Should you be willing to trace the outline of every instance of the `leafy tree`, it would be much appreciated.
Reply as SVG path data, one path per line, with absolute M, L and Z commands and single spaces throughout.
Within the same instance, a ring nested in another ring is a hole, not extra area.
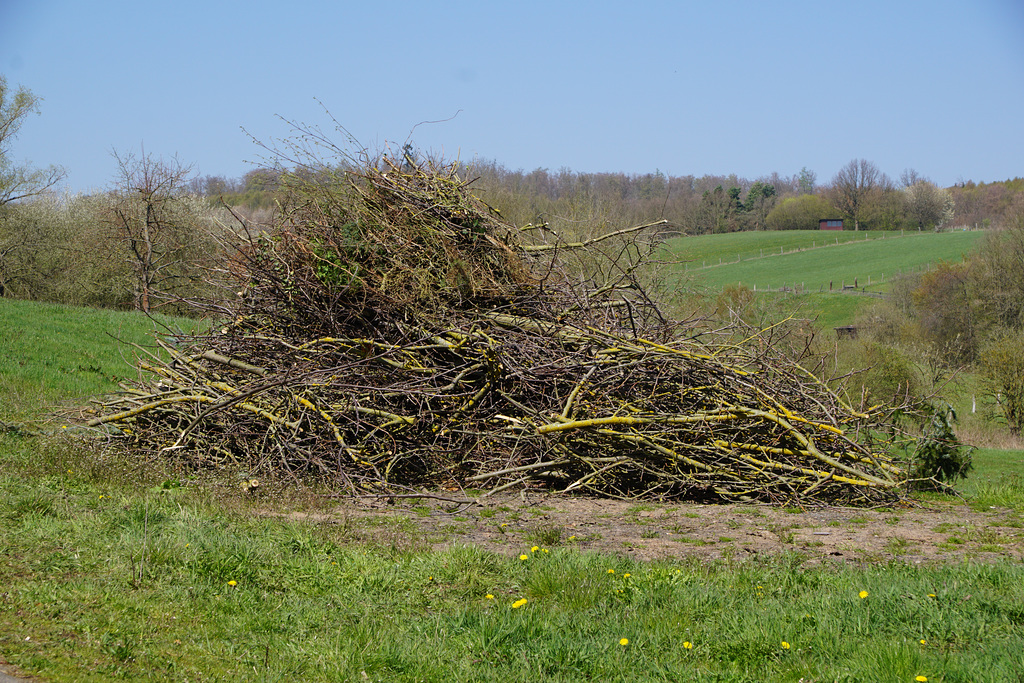
M 939 188 L 927 180 L 919 180 L 901 190 L 902 197 L 903 211 L 907 222 L 912 226 L 921 229 L 939 228 L 953 218 L 954 211 L 954 201 L 950 192 Z
M 981 352 L 980 357 L 982 371 L 989 385 L 989 389 L 1003 413 L 1009 428 L 1015 434 L 1021 434 L 1024 427 L 1024 331 L 1004 331 L 988 343 Z
M 815 193 L 817 176 L 815 172 L 803 167 L 798 176 L 797 184 L 799 194 L 811 194 Z
M 737 229 L 737 213 L 741 206 L 738 198 L 741 191 L 737 186 L 725 191 L 721 184 L 712 190 L 704 192 L 698 210 L 697 221 L 699 233 L 718 233 L 731 232 Z
M 26 119 L 31 113 L 38 113 L 41 100 L 22 85 L 13 91 L 9 86 L 6 78 L 0 74 L 0 206 L 22 199 L 39 195 L 55 185 L 65 177 L 65 170 L 54 165 L 46 169 L 33 169 L 29 167 L 16 165 L 10 158 L 10 144 L 15 139 Z
M 0 290 L 12 297 L 77 305 L 112 307 L 127 307 L 131 305 L 131 275 L 120 260 L 110 257 L 108 237 L 102 234 L 102 217 L 108 203 L 107 197 L 100 195 L 84 195 L 50 192 L 30 200 L 8 204 L 0 214 L 0 231 L 7 253 L 0 260 Z
M 872 162 L 856 158 L 840 169 L 834 177 L 827 191 L 828 198 L 842 215 L 852 221 L 855 230 L 860 230 L 860 224 L 872 194 L 883 184 L 884 176 Z
M 977 355 L 979 340 L 979 323 L 973 303 L 974 280 L 970 262 L 954 263 L 940 262 L 936 268 L 922 275 L 919 285 L 912 294 L 919 321 L 922 337 L 934 345 L 943 361 L 950 366 L 959 366 L 973 362 Z
M 885 178 L 885 182 L 868 194 L 862 215 L 862 227 L 877 229 L 896 229 L 905 224 L 905 212 L 902 194 Z
M 830 203 L 820 196 L 812 194 L 805 194 L 794 197 L 788 197 L 772 209 L 765 218 L 766 228 L 774 230 L 817 230 L 819 226 L 819 220 L 832 217 L 834 211 Z
M 776 188 L 772 185 L 757 181 L 749 189 L 744 206 L 750 218 L 751 227 L 755 230 L 762 230 L 766 228 L 766 220 L 767 216 L 774 206 L 776 199 Z
M 1024 194 L 1018 196 L 1005 215 L 1003 229 L 990 232 L 974 262 L 974 272 L 978 294 L 975 300 L 983 319 L 992 326 L 1015 330 L 1024 328 Z

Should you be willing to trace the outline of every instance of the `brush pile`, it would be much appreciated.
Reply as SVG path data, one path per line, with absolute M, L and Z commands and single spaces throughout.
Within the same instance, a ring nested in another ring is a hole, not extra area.
M 898 497 L 905 474 L 882 453 L 885 414 L 856 412 L 813 376 L 775 350 L 771 330 L 752 333 L 744 344 L 696 324 L 668 321 L 637 281 L 639 247 L 652 225 L 617 231 L 614 236 L 567 244 L 540 229 L 517 229 L 473 195 L 452 167 L 400 167 L 385 160 L 374 165 L 301 177 L 271 232 L 241 231 L 229 270 L 243 290 L 222 311 L 222 324 L 206 335 L 158 338 L 159 348 L 138 361 L 144 379 L 105 403 L 89 424 L 150 453 L 178 459 L 190 466 L 235 466 L 256 474 L 270 472 L 319 477 L 353 493 L 390 493 L 422 487 L 471 487 L 492 492 L 529 486 L 626 498 L 659 496 L 801 504 L 873 504 Z M 620 245 L 601 280 L 568 269 L 564 256 L 617 241 Z

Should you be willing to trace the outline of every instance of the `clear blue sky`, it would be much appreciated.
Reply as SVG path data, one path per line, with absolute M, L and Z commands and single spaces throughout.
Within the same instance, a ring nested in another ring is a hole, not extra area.
M 991 181 L 1024 175 L 1024 4 L 1021 0 L 806 2 L 571 2 L 545 1 L 351 2 L 122 1 L 0 0 L 0 73 L 44 98 L 41 115 L 28 120 L 12 149 L 16 161 L 66 166 L 71 190 L 107 188 L 117 172 L 111 150 L 177 157 L 203 175 L 241 176 L 259 161 L 259 150 L 241 129 L 265 141 L 289 133 L 279 117 L 328 128 L 332 124 L 317 100 L 365 146 L 404 142 L 419 121 L 452 120 L 419 126 L 411 135 L 416 146 L 447 157 L 494 159 L 512 170 L 540 168 L 681 175 L 730 174 L 751 179 L 776 171 L 789 176 L 807 166 L 824 183 L 853 158 L 867 158 L 895 179 L 908 167 L 944 186 L 962 180 Z

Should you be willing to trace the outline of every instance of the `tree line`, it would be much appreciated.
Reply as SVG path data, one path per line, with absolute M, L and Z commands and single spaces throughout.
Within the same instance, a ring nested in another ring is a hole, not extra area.
M 306 168 L 256 168 L 239 178 L 193 174 L 188 164 L 144 154 L 118 153 L 118 173 L 109 191 L 92 195 L 61 194 L 53 190 L 66 175 L 60 167 L 37 169 L 12 162 L 11 144 L 30 115 L 39 111 L 40 100 L 24 87 L 11 88 L 0 75 L 0 295 L 147 310 L 166 302 L 198 296 L 206 289 L 200 270 L 230 241 L 231 212 L 243 214 L 256 226 L 280 207 L 288 178 L 332 170 Z M 458 173 L 475 193 L 515 225 L 542 224 L 564 236 L 583 239 L 612 229 L 667 219 L 667 229 L 693 235 L 748 230 L 817 229 L 820 218 L 841 218 L 847 229 L 926 229 L 963 225 L 994 227 L 1003 224 L 1024 191 L 1024 179 L 941 188 L 910 169 L 895 182 L 870 162 L 859 158 L 848 163 L 828 182 L 819 183 L 816 173 L 805 168 L 789 177 L 775 173 L 751 181 L 734 175 L 671 176 L 659 171 L 642 174 L 576 172 L 570 169 L 511 170 L 492 160 L 477 159 L 462 164 Z M 410 142 L 398 152 L 404 167 L 426 162 Z
M 751 181 L 734 175 L 670 176 L 658 171 L 642 174 L 576 172 L 570 169 L 511 170 L 492 160 L 479 159 L 463 164 L 460 175 L 470 183 L 475 191 L 517 224 L 580 220 L 586 217 L 626 223 L 666 219 L 681 232 L 694 235 L 752 230 L 817 230 L 821 219 L 842 219 L 845 230 L 912 230 L 960 227 L 985 228 L 1001 225 L 1014 197 L 1024 192 L 1024 178 L 988 183 L 963 182 L 943 189 L 910 168 L 894 180 L 864 158 L 850 161 L 827 182 L 819 183 L 814 172 L 804 168 L 789 177 L 775 173 Z M 234 179 L 209 175 L 191 180 L 188 187 L 196 194 L 250 210 L 272 208 L 279 193 L 279 179 L 288 170 L 261 168 Z

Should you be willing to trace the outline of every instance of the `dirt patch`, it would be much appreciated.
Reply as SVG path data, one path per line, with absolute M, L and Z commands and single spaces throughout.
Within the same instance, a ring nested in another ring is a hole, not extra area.
M 534 493 L 489 500 L 485 506 L 470 505 L 424 497 L 393 500 L 348 500 L 331 510 L 319 514 L 295 513 L 290 517 L 314 518 L 323 523 L 344 524 L 362 538 L 395 544 L 442 548 L 452 545 L 472 545 L 514 557 L 534 547 L 570 546 L 644 559 L 694 558 L 712 560 L 800 552 L 812 563 L 832 562 L 862 564 L 897 560 L 913 564 L 960 561 L 965 558 L 990 561 L 1000 558 L 1024 559 L 1024 520 L 1018 512 L 1006 509 L 975 510 L 963 505 L 937 503 L 869 510 L 845 508 L 796 509 L 749 505 L 678 503 L 643 503 Z

